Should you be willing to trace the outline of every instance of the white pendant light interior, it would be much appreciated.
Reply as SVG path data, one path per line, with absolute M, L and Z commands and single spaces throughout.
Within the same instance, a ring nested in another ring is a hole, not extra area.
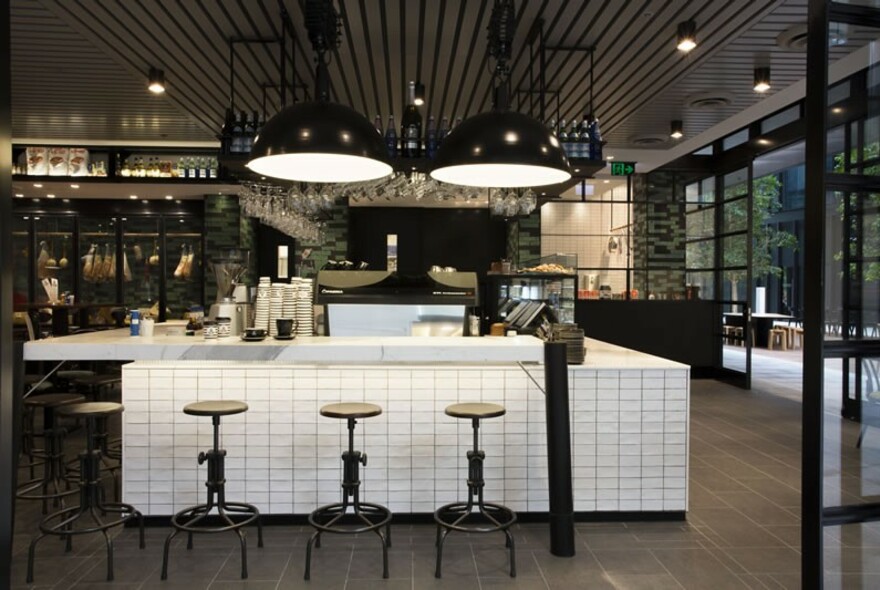
M 537 166 L 521 164 L 473 164 L 471 165 L 459 165 L 436 169 L 431 172 L 431 177 L 439 181 L 458 185 L 508 188 L 530 186 L 542 186 L 563 183 L 571 178 L 571 174 L 563 170 L 541 166 Z
M 377 179 L 389 175 L 393 170 L 389 164 L 369 158 L 351 155 L 328 153 L 290 153 L 261 157 L 250 161 L 247 165 L 249 169 L 258 174 L 270 177 L 303 182 L 325 183 L 336 182 L 358 182 Z

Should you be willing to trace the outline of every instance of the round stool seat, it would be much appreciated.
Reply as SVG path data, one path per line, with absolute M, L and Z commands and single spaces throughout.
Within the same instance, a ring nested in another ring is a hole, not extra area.
M 65 406 L 59 409 L 59 413 L 70 416 L 86 418 L 91 417 L 104 417 L 123 412 L 124 408 L 122 404 L 111 402 L 86 402 Z
M 55 373 L 58 378 L 66 380 L 73 380 L 87 377 L 91 376 L 95 374 L 95 372 L 90 370 L 80 370 L 77 369 L 73 370 L 60 370 Z
M 87 387 L 101 387 L 103 386 L 114 385 L 121 382 L 121 376 L 117 374 L 97 374 L 75 379 L 74 384 Z
M 212 400 L 210 401 L 195 402 L 186 405 L 183 410 L 185 414 L 197 416 L 219 416 L 232 415 L 248 411 L 248 405 L 243 402 L 231 400 Z
M 320 414 L 325 417 L 345 419 L 351 419 L 366 418 L 376 416 L 382 414 L 382 408 L 378 405 L 367 403 L 336 403 L 323 406 L 320 410 Z
M 82 402 L 87 398 L 79 394 L 57 393 L 45 394 L 30 396 L 24 400 L 25 405 L 36 407 L 55 407 Z
M 55 387 L 51 382 L 47 381 L 43 381 L 38 384 L 35 382 L 26 386 L 27 390 L 31 390 L 35 393 L 47 392 Z
M 501 405 L 490 403 L 460 403 L 447 406 L 444 412 L 449 416 L 457 418 L 476 419 L 492 418 L 501 416 L 506 413 L 506 409 Z

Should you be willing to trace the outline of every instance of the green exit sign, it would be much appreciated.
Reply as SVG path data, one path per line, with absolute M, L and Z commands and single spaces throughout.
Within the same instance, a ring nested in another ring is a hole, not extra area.
M 611 176 L 627 176 L 631 175 L 635 172 L 636 164 L 635 162 L 611 162 Z

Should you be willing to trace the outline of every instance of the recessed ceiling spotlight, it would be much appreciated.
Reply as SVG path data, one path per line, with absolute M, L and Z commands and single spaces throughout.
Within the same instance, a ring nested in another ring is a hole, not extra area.
M 136 195 L 130 195 L 130 199 L 134 200 L 138 199 L 138 196 Z
M 580 170 L 579 168 L 575 168 L 574 171 L 575 172 L 577 173 L 581 171 Z
M 768 146 L 772 144 L 772 141 L 766 138 L 758 138 L 756 141 L 757 144 L 764 146 Z
M 609 161 L 614 159 L 616 157 L 612 155 L 608 155 L 607 157 L 606 155 L 606 160 L 608 160 Z
M 771 88 L 770 67 L 756 67 L 754 70 L 754 81 L 753 88 L 755 92 L 764 93 L 768 91 Z
M 71 184 L 69 188 L 76 189 L 80 188 L 80 185 L 78 184 Z
M 164 71 L 151 66 L 149 73 L 149 82 L 148 89 L 155 94 L 161 94 L 165 92 L 165 80 Z
M 144 199 L 143 198 L 142 203 L 146 205 L 147 203 L 148 205 L 148 200 Z
M 671 123 L 670 137 L 674 139 L 681 139 L 683 136 L 683 124 L 682 120 L 672 120 Z
M 22 193 L 17 193 L 16 192 L 15 197 L 19 198 L 23 198 L 24 196 L 24 194 Z
M 70 199 L 69 198 L 66 198 L 62 199 L 63 203 L 70 203 Z
M 175 201 L 176 204 L 181 204 L 181 200 L 178 199 L 176 200 Z
M 173 200 L 174 197 L 171 195 L 166 195 L 165 198 L 167 200 Z
M 695 32 L 696 32 L 696 23 L 692 19 L 678 24 L 677 39 L 677 49 L 683 53 L 687 53 L 696 48 L 697 44 Z
M 608 179 L 602 181 L 604 182 L 602 183 L 606 184 L 610 183 L 610 180 L 606 180 Z
M 844 112 L 844 108 L 842 107 L 834 107 L 830 109 L 833 114 L 841 114 Z
M 35 183 L 32 185 L 36 188 L 42 188 L 43 186 L 43 184 L 39 183 Z
M 54 199 L 55 198 L 55 194 L 47 194 L 46 197 L 50 199 Z

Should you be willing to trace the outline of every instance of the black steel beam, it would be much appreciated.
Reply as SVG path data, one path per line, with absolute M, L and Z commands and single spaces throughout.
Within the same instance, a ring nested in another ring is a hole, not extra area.
M 11 584 L 11 570 L 17 465 L 14 379 L 15 361 L 12 326 L 13 310 L 13 256 L 9 255 L 13 250 L 12 230 L 13 226 L 12 166 L 11 73 L 11 47 L 10 0 L 0 0 L 0 252 L 8 253 L 0 257 L 0 588 L 9 588 Z
M 880 28 L 880 13 L 873 7 L 850 4 L 845 4 L 837 2 L 830 2 L 828 20 L 832 22 L 849 24 L 862 27 Z
M 545 358 L 544 364 L 545 378 L 545 412 L 548 462 L 549 514 L 551 554 L 561 557 L 570 557 L 575 555 L 571 452 L 570 419 L 568 387 L 567 344 L 563 342 L 544 342 Z
M 803 410 L 802 417 L 802 494 L 801 571 L 802 587 L 806 589 L 821 589 L 823 585 L 823 503 L 824 433 L 823 424 L 824 402 L 824 284 L 826 173 L 826 133 L 828 70 L 828 0 L 808 0 L 808 38 L 805 119 L 811 123 L 806 129 L 805 164 L 806 181 L 805 204 L 804 258 L 813 262 L 805 267 L 804 284 L 809 286 L 804 292 Z
M 867 503 L 869 504 L 848 505 L 829 507 L 825 508 L 823 512 L 824 522 L 826 526 L 836 526 L 868 522 L 872 522 L 880 520 L 880 503 Z

